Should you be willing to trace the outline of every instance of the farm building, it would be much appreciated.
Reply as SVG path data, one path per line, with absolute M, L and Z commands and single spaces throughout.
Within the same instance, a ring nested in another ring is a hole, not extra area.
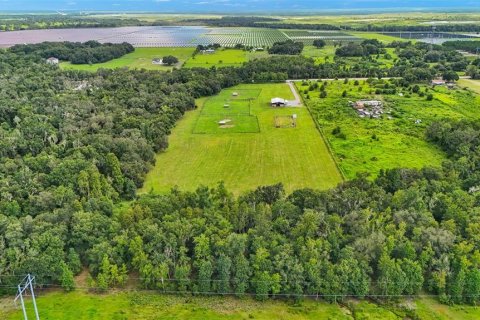
M 202 50 L 201 53 L 204 54 L 214 54 L 215 52 L 215 50 L 213 49 L 209 49 L 205 50 Z
M 163 65 L 163 59 L 158 58 L 154 58 L 152 61 L 152 64 L 157 65 Z
M 287 100 L 280 98 L 276 97 L 271 99 L 271 106 L 274 107 L 278 107 L 287 106 L 285 105 L 289 102 Z
M 51 57 L 47 59 L 46 62 L 48 64 L 54 65 L 58 65 L 59 63 L 59 59 L 54 57 Z
M 239 95 L 238 92 L 234 92 L 233 91 L 232 96 L 237 97 Z
M 432 86 L 441 86 L 446 85 L 446 81 L 445 80 L 435 79 L 437 80 L 432 80 L 431 83 Z

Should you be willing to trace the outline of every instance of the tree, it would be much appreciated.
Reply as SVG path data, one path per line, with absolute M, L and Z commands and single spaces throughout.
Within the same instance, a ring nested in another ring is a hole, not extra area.
M 313 45 L 317 48 L 320 49 L 326 46 L 326 41 L 322 39 L 316 39 L 313 41 Z
M 218 278 L 217 291 L 219 293 L 229 293 L 230 291 L 230 275 L 232 262 L 230 258 L 227 256 L 223 254 L 221 254 L 216 263 L 217 269 Z
M 163 57 L 162 62 L 167 65 L 170 66 L 178 63 L 179 61 L 177 57 L 170 55 Z
M 380 294 L 384 295 L 386 299 L 398 298 L 404 291 L 407 284 L 406 276 L 401 267 L 394 259 L 392 259 L 385 254 L 383 254 L 379 261 L 378 268 L 379 275 L 378 280 L 378 285 L 380 292 Z
M 65 263 L 62 263 L 61 268 L 62 272 L 61 277 L 61 285 L 63 289 L 67 291 L 71 291 L 75 289 L 75 283 L 72 271 L 69 268 Z
M 447 71 L 446 71 L 442 74 L 442 78 L 446 81 L 455 81 L 459 80 L 459 76 L 458 75 L 455 71 L 449 70 Z

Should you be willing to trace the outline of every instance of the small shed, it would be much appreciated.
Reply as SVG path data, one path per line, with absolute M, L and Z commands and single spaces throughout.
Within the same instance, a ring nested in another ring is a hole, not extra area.
M 239 95 L 238 92 L 234 92 L 233 91 L 232 96 L 237 97 Z
M 434 86 L 442 86 L 446 84 L 446 81 L 445 80 L 437 79 L 436 80 L 432 80 L 431 85 Z
M 152 64 L 157 65 L 163 65 L 163 59 L 158 58 L 154 58 L 152 61 Z
M 232 121 L 229 119 L 224 119 L 222 120 L 221 120 L 217 123 L 220 125 L 226 125 Z
M 286 106 L 287 102 L 285 99 L 276 97 L 271 99 L 271 106 L 273 107 L 277 107 Z
M 48 64 L 54 65 L 58 65 L 59 63 L 59 59 L 54 57 L 51 57 L 47 59 L 46 62 Z
M 209 49 L 205 50 L 202 50 L 201 53 L 204 54 L 214 54 L 215 52 L 215 50 L 213 49 Z

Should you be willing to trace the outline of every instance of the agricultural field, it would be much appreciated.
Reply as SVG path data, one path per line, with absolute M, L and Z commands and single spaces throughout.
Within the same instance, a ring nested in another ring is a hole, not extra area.
M 305 97 L 309 97 L 307 102 L 330 144 L 335 156 L 347 178 L 354 178 L 358 172 L 369 172 L 374 176 L 382 169 L 398 167 L 406 167 L 439 166 L 445 158 L 444 154 L 436 147 L 425 140 L 424 132 L 426 127 L 434 121 L 446 118 L 455 119 L 479 119 L 478 108 L 480 97 L 470 92 L 461 89 L 451 90 L 440 87 L 434 89 L 423 86 L 419 90 L 426 96 L 426 91 L 434 96 L 432 101 L 427 101 L 424 96 L 404 90 L 388 95 L 379 95 L 375 94 L 378 85 L 372 86 L 361 80 L 357 86 L 351 79 L 346 85 L 343 80 L 328 82 L 325 88 L 327 98 L 319 98 L 320 90 L 308 91 L 310 83 L 297 83 L 298 87 Z M 362 99 L 374 99 L 384 102 L 384 113 L 380 119 L 361 118 L 353 108 L 349 105 L 349 101 L 356 101 Z
M 120 58 L 103 63 L 93 64 L 83 64 L 79 65 L 68 62 L 61 62 L 60 67 L 67 70 L 76 70 L 95 71 L 101 68 L 111 69 L 127 67 L 133 69 L 141 69 L 166 71 L 170 70 L 174 67 L 180 67 L 184 64 L 186 60 L 190 58 L 194 52 L 194 48 L 136 48 L 134 52 L 128 54 Z M 168 55 L 173 55 L 179 59 L 179 63 L 173 66 L 159 65 L 152 64 L 152 60 L 156 58 L 161 58 Z
M 325 189 L 338 185 L 342 178 L 306 107 L 270 108 L 270 98 L 281 97 L 292 101 L 294 97 L 287 84 L 243 85 L 222 91 L 218 96 L 198 101 L 199 108 L 186 114 L 173 131 L 169 140 L 169 149 L 157 156 L 156 165 L 148 174 L 144 187 L 140 192 L 163 192 L 176 185 L 185 190 L 191 190 L 200 185 L 212 186 L 223 180 L 228 188 L 237 194 L 261 185 L 265 185 L 283 182 L 287 192 L 304 187 Z M 297 113 L 297 127 L 275 128 L 275 117 L 290 117 Z M 231 95 L 235 92 L 239 93 L 238 99 L 258 96 L 248 108 L 242 101 L 234 102 Z M 233 122 L 222 128 L 218 122 L 225 119 L 227 115 Z M 258 132 L 252 132 L 257 129 L 246 119 L 258 119 Z M 224 114 L 224 105 L 227 100 L 231 110 Z M 241 116 L 237 118 L 230 116 L 236 114 Z M 243 133 L 246 126 L 248 133 Z

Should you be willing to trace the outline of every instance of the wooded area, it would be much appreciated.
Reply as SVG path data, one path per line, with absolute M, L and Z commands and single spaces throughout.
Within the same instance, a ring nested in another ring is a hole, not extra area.
M 329 301 L 337 301 L 349 296 L 394 299 L 404 295 L 416 295 L 421 289 L 436 295 L 445 302 L 478 304 L 480 297 L 480 257 L 479 144 L 480 126 L 476 123 L 443 120 L 428 127 L 425 138 L 444 149 L 450 156 L 441 168 L 383 170 L 374 181 L 362 175 L 327 192 L 305 189 L 285 194 L 282 185 L 264 186 L 235 198 L 221 184 L 211 189 L 200 186 L 194 193 L 174 189 L 168 194 L 135 196 L 154 160 L 154 154 L 167 148 L 170 130 L 186 111 L 195 108 L 195 98 L 217 94 L 221 89 L 241 83 L 281 81 L 286 79 L 403 76 L 398 85 L 408 86 L 418 80 L 429 80 L 448 71 L 464 71 L 468 63 L 462 55 L 439 46 L 395 43 L 399 58 L 391 68 L 380 68 L 368 63 L 349 66 L 340 59 L 316 66 L 313 59 L 297 56 L 274 57 L 247 62 L 241 68 L 181 69 L 167 73 L 125 70 L 100 70 L 96 73 L 65 71 L 46 64 L 41 54 L 22 45 L 0 55 L 0 240 L 0 270 L 11 277 L 0 277 L 1 291 L 6 292 L 15 284 L 15 277 L 34 270 L 39 286 L 61 285 L 66 289 L 73 289 L 73 276 L 86 267 L 91 272 L 90 288 L 98 291 L 124 286 L 130 273 L 137 274 L 142 287 L 167 292 L 177 292 L 254 294 L 261 300 L 275 294 L 298 298 L 304 294 L 320 296 Z M 428 63 L 429 59 L 437 61 L 432 68 Z M 47 43 L 41 52 L 51 50 Z

